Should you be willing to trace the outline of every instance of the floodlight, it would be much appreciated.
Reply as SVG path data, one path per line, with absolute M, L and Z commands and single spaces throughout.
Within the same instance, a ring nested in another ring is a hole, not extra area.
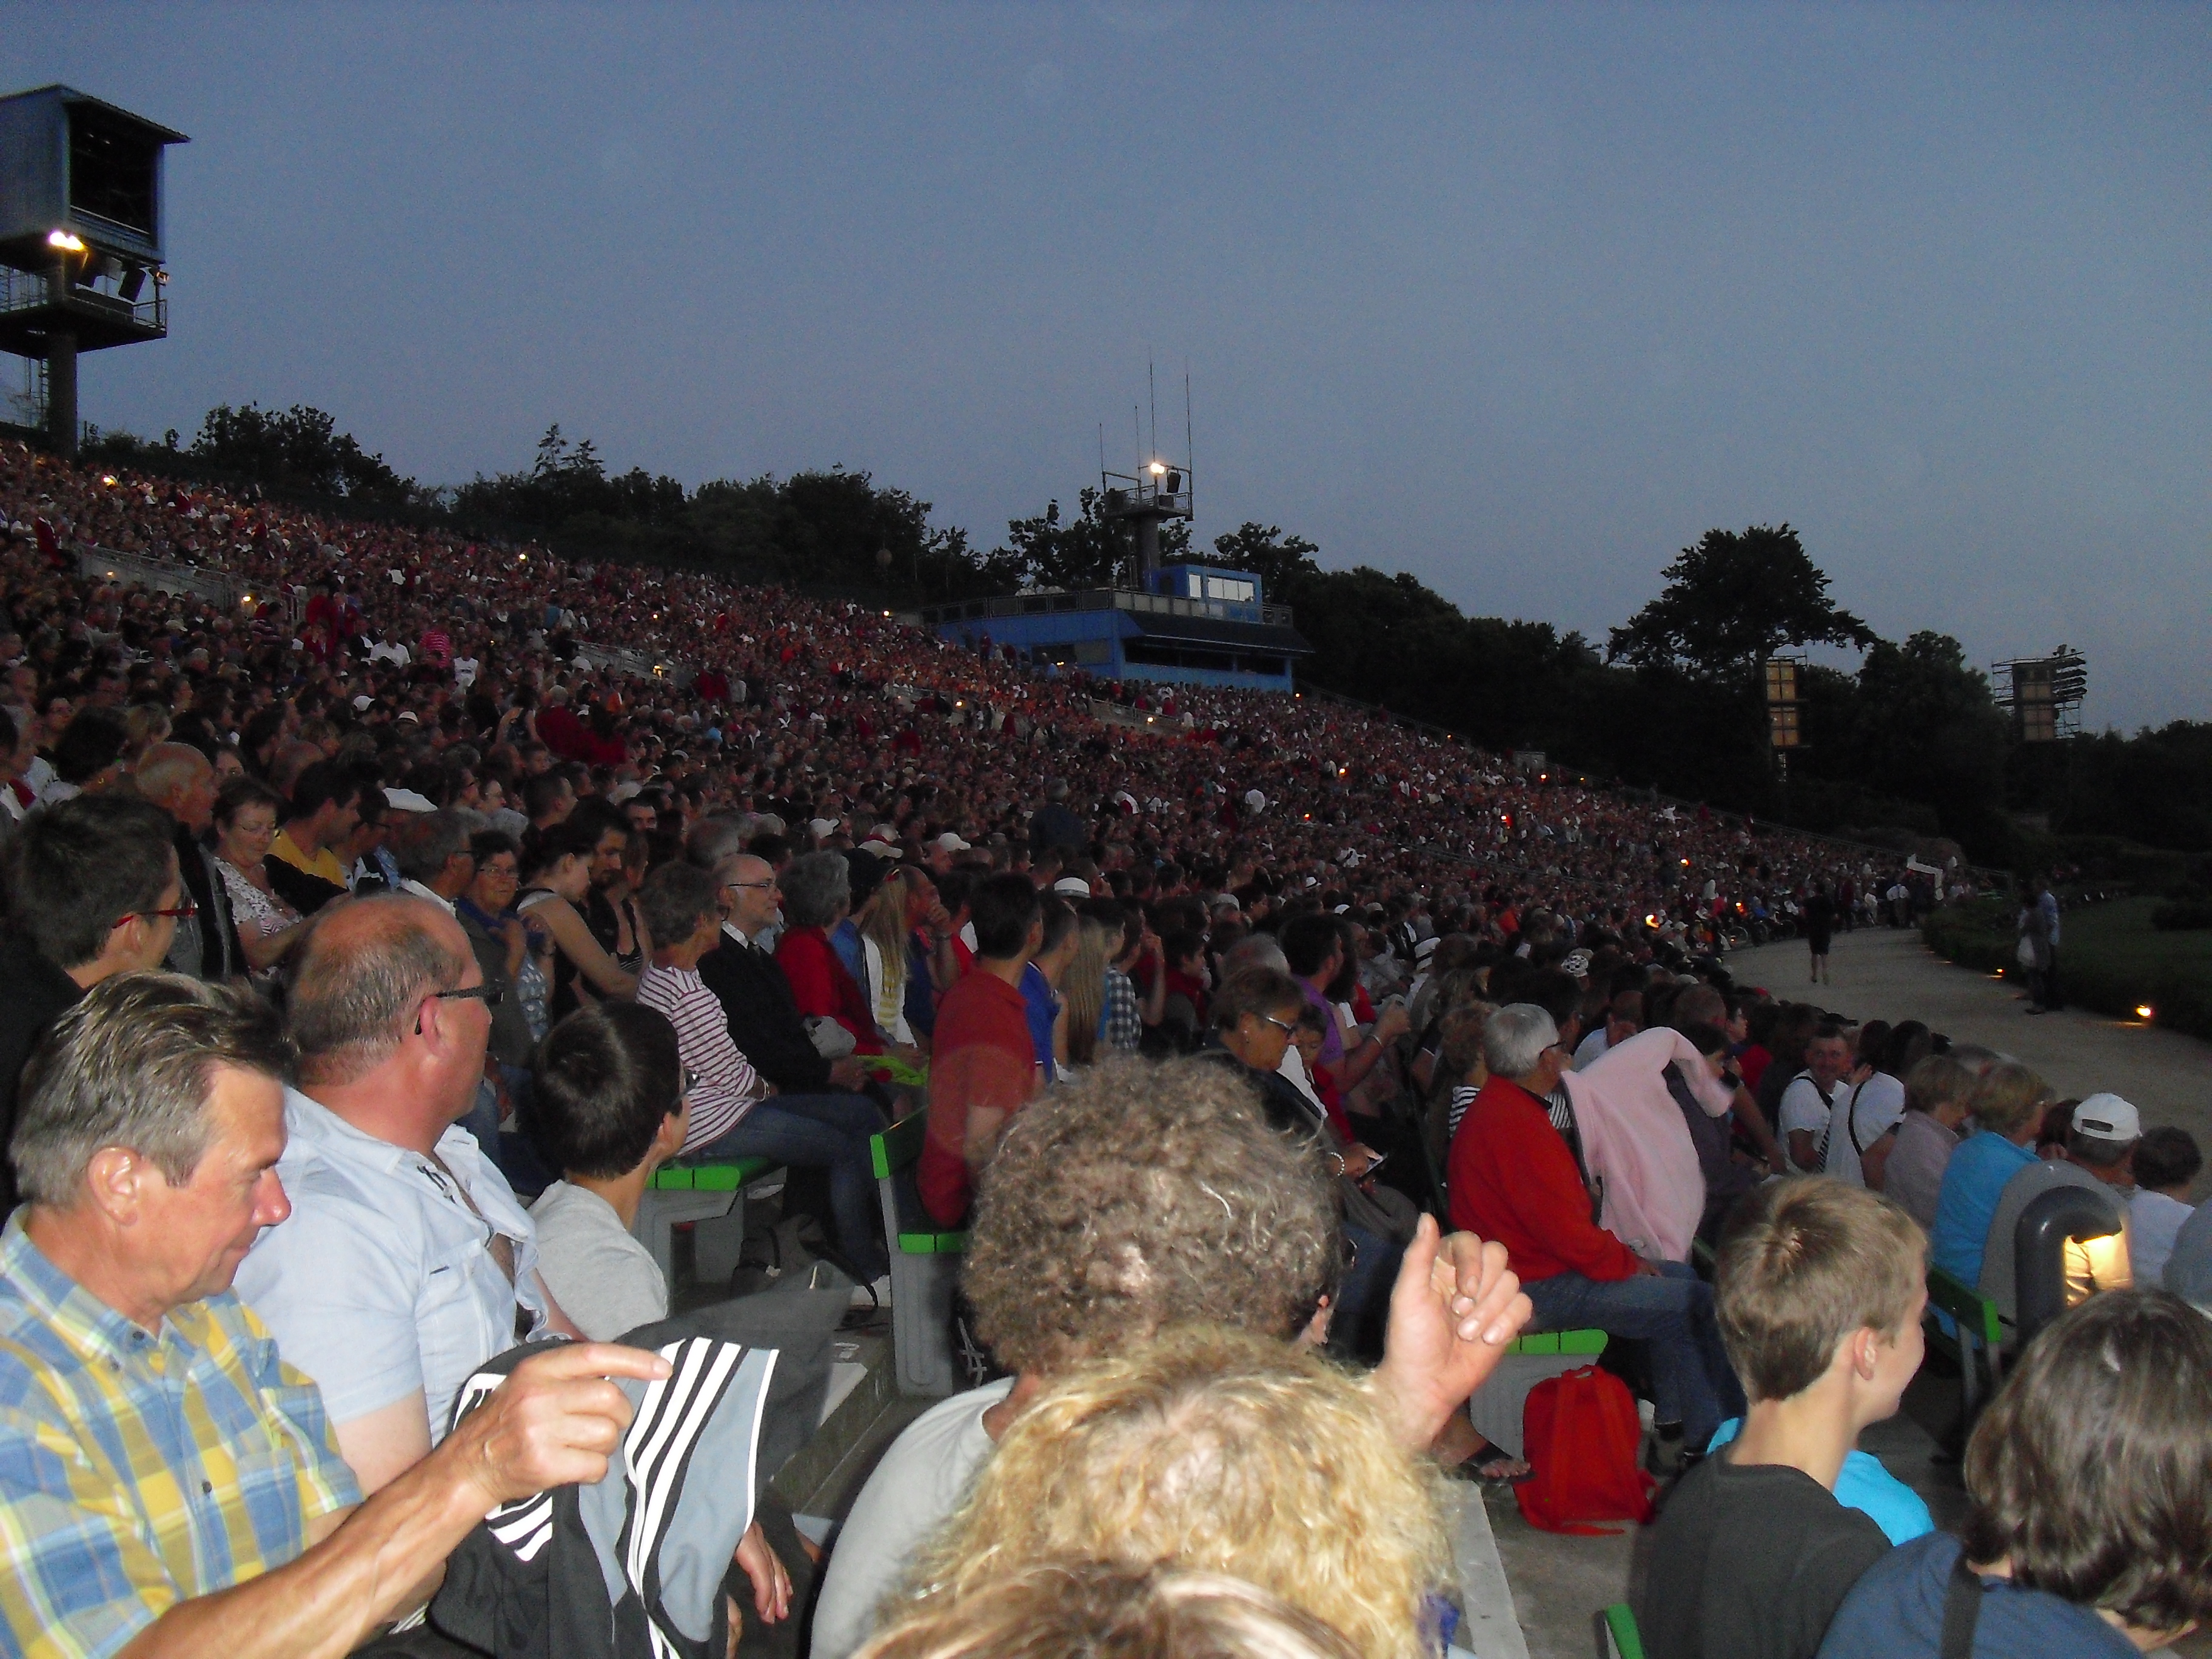
M 63 228 L 57 228 L 50 232 L 46 240 L 49 246 L 70 253 L 82 253 L 86 245 L 80 237 Z

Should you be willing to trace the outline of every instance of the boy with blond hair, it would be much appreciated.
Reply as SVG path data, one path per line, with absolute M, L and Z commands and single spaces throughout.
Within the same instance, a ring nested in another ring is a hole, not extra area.
M 1716 1309 L 1723 1340 L 1749 1401 L 1741 1434 L 1686 1474 L 1669 1494 L 1656 1527 L 1647 1583 L 1637 1608 L 1646 1650 L 1653 1659 L 1812 1659 L 1835 1612 L 1861 1573 L 1891 1547 L 1880 1526 L 1834 1497 L 1837 1479 L 1862 1430 L 1893 1414 L 1922 1358 L 1927 1242 L 1918 1225 L 1899 1207 L 1875 1193 L 1821 1178 L 1773 1182 L 1748 1195 L 1737 1212 L 1716 1264 Z

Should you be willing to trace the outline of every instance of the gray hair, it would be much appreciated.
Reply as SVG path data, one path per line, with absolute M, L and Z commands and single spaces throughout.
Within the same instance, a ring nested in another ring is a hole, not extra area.
M 744 820 L 722 817 L 704 819 L 692 829 L 685 841 L 685 857 L 690 864 L 713 872 L 726 860 L 744 852 L 749 836 Z
M 303 1075 L 319 1082 L 356 1079 L 387 1058 L 401 1043 L 404 1019 L 427 995 L 458 986 L 466 969 L 466 957 L 453 952 L 416 918 L 424 902 L 409 896 L 390 895 L 357 900 L 318 919 L 291 957 L 287 980 L 289 1027 Z M 334 920 L 346 922 L 348 938 L 335 946 L 325 942 Z M 367 920 L 380 926 L 361 927 L 362 912 L 374 911 Z
M 111 976 L 58 1018 L 25 1071 L 20 1110 L 9 1149 L 25 1200 L 61 1209 L 75 1201 L 92 1158 L 104 1147 L 125 1147 L 150 1160 L 173 1188 L 188 1182 L 216 1134 L 207 1108 L 216 1067 L 234 1067 L 289 1080 L 295 1055 L 276 1010 L 245 986 L 208 984 L 179 974 L 138 972 Z
M 779 880 L 786 925 L 794 927 L 827 927 L 835 920 L 839 907 L 850 899 L 850 870 L 843 854 L 823 850 L 800 857 L 786 868 Z
M 460 813 L 449 808 L 427 813 L 404 815 L 389 840 L 392 852 L 403 877 L 427 884 L 440 875 L 453 855 L 469 850 L 470 830 Z
M 687 862 L 678 861 L 662 865 L 650 873 L 640 891 L 639 901 L 646 927 L 655 944 L 665 946 L 676 945 L 689 939 L 706 915 L 720 914 L 722 884 L 714 873 Z
M 1559 1042 L 1559 1030 L 1552 1015 L 1534 1003 L 1509 1004 L 1490 1016 L 1483 1036 L 1484 1057 L 1489 1071 L 1494 1075 L 1517 1080 L 1535 1070 L 1545 1051 Z
M 1254 934 L 1237 943 L 1221 958 L 1220 975 L 1224 981 L 1238 972 L 1255 968 L 1265 968 L 1283 973 L 1289 973 L 1288 961 L 1279 944 L 1273 938 L 1264 934 Z

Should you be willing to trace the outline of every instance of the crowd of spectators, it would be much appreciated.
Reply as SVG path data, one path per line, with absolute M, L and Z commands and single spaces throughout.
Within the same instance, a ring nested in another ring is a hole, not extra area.
M 14 1650 L 343 1653 L 429 1603 L 461 1540 L 552 1488 L 602 1479 L 670 1365 L 620 1340 L 670 1315 L 664 1273 L 635 1233 L 647 1184 L 668 1161 L 763 1158 L 788 1169 L 784 1204 L 867 1316 L 890 1299 L 870 1137 L 925 1112 L 917 1199 L 937 1225 L 969 1231 L 962 1322 L 1004 1375 L 926 1413 L 893 1444 L 820 1565 L 744 1512 L 729 1541 L 732 1621 L 781 1623 L 809 1582 L 816 1654 L 951 1652 L 1029 1620 L 1085 1651 L 1187 1636 L 1197 1651 L 1433 1654 L 1451 1634 L 1441 1474 L 1516 1483 L 1540 1473 L 1481 1438 L 1463 1408 L 1522 1325 L 1608 1331 L 1652 1409 L 1644 1459 L 1673 1478 L 1644 1619 L 1654 1654 L 1938 1653 L 1946 1595 L 1977 1608 L 1978 1653 L 2113 1651 L 2185 1628 L 2209 1611 L 2212 1230 L 2189 1205 L 2198 1149 L 2109 1092 L 2060 1103 L 2032 1070 L 1904 1021 L 1857 1021 L 1733 983 L 1724 939 L 1802 923 L 1812 938 L 1948 896 L 1863 852 L 1540 775 L 1318 697 L 1103 686 L 949 644 L 861 608 L 297 512 L 0 448 L 0 744 L 8 748 L 7 952 L 20 977 L 0 1032 L 13 1214 L 0 1238 L 0 1622 Z M 2022 1319 L 2012 1238 L 2026 1206 L 2057 1186 L 2106 1206 L 2110 1234 L 2067 1246 L 2067 1301 L 1961 1449 L 1974 1506 L 1960 1543 L 1855 1443 L 1915 1374 L 1931 1265 Z M 164 560 L 232 583 L 221 599 L 79 574 L 79 545 Z M 437 1630 L 399 1630 L 389 1651 L 454 1652 Z M 539 1345 L 495 1389 L 483 1374 L 520 1340 Z M 2097 1434 L 2067 1427 L 2068 1400 L 2093 1400 Z

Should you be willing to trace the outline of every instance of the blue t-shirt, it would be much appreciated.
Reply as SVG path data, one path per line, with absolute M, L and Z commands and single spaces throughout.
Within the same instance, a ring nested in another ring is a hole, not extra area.
M 1817 1659 L 1938 1659 L 1949 1577 L 1961 1546 L 1948 1534 L 1935 1533 L 1891 1552 L 1863 1574 L 1832 1622 Z M 1986 1580 L 1972 1652 L 1975 1659 L 2138 1659 L 2135 1645 L 2090 1608 L 2004 1581 Z
M 1930 1242 L 1930 1261 L 1972 1289 L 1978 1285 L 1989 1231 L 2006 1184 L 2020 1170 L 2037 1161 L 2033 1147 L 2020 1146 L 1993 1132 L 1984 1131 L 1971 1137 L 1954 1151 L 1942 1179 Z
M 1033 962 L 1025 965 L 1020 988 L 1026 1007 L 1026 1014 L 1036 1062 L 1042 1068 L 1046 1083 L 1055 1080 L 1054 1029 L 1060 1001 L 1042 971 Z
M 1923 1500 L 1871 1455 L 1854 1449 L 1847 1454 L 1832 1492 L 1838 1504 L 1864 1513 L 1878 1525 L 1893 1545 L 1901 1545 L 1934 1531 L 1933 1517 Z M 1722 1424 L 1708 1443 L 1707 1452 L 1714 1452 L 1737 1437 L 1743 1419 L 1733 1417 Z

